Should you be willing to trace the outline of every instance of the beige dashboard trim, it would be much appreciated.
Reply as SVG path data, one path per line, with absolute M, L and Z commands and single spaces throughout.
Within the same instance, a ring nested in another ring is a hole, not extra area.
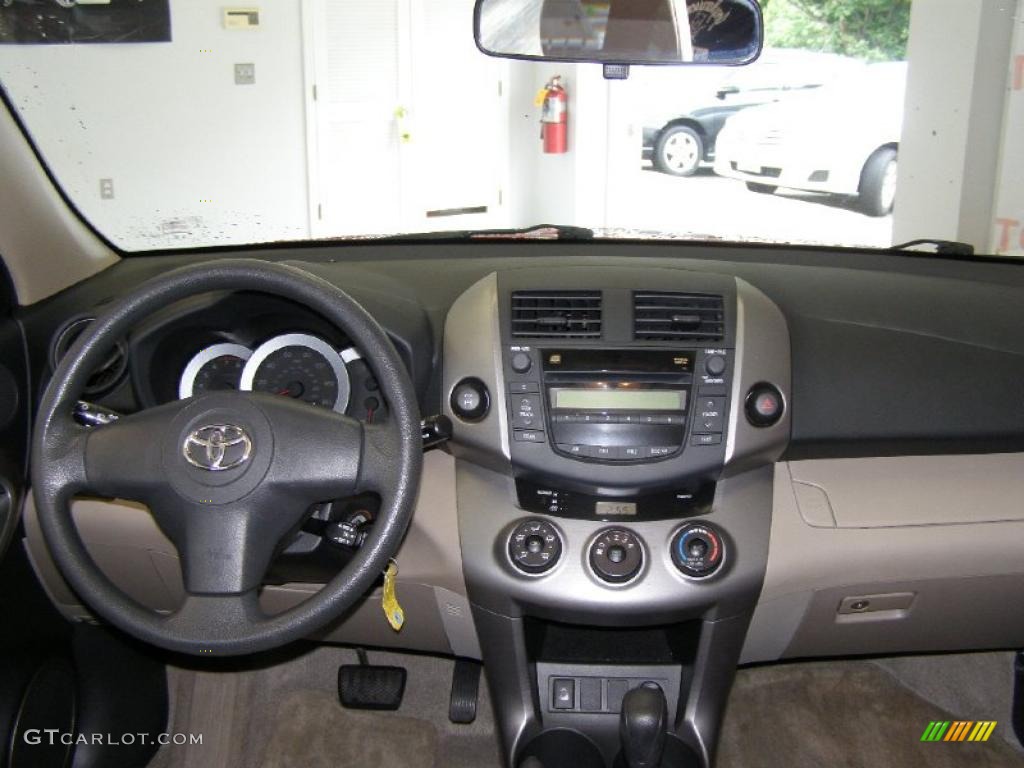
M 1024 454 L 838 460 L 776 464 L 771 536 L 766 577 L 742 656 L 743 662 L 768 661 L 786 657 L 1020 647 L 1024 642 L 1024 612 L 1008 609 L 1024 601 L 1024 518 L 1019 484 Z M 823 526 L 806 520 L 798 504 L 796 477 L 821 489 L 836 505 L 836 516 L 879 524 L 859 527 Z M 852 617 L 839 611 L 849 597 L 893 595 L 911 594 L 907 610 L 869 612 Z M 986 509 L 964 504 L 964 494 L 973 492 L 985 500 Z M 948 481 L 936 481 L 939 474 L 957 466 Z M 962 492 L 952 490 L 956 481 L 966 485 Z
M 0 175 L 6 191 L 0 210 L 0 252 L 13 280 L 19 303 L 24 306 L 39 301 L 97 273 L 117 262 L 119 257 L 76 217 L 50 181 L 8 109 L 0 103 Z
M 406 623 L 400 633 L 393 632 L 385 621 L 379 592 L 371 593 L 349 615 L 316 636 L 321 640 L 446 653 L 478 658 L 480 654 L 463 575 L 456 506 L 454 458 L 437 450 L 425 454 L 420 492 L 412 524 L 395 558 L 399 567 L 397 593 L 406 614 Z M 173 544 L 164 536 L 145 507 L 131 502 L 84 499 L 73 502 L 72 514 L 87 550 L 108 578 L 135 600 L 156 610 L 172 611 L 183 595 L 179 558 Z M 30 496 L 24 507 L 25 546 L 39 578 L 58 609 L 72 620 L 95 620 L 61 576 L 42 538 L 33 501 Z M 295 604 L 320 588 L 317 584 L 288 584 L 264 588 L 261 601 L 266 611 L 275 612 Z

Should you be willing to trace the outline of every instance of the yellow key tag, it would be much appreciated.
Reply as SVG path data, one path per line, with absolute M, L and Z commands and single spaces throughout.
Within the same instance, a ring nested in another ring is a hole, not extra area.
M 396 597 L 395 585 L 398 569 L 396 562 L 391 561 L 384 574 L 384 581 L 382 605 L 387 621 L 395 632 L 400 631 L 404 623 L 404 613 Z
M 534 105 L 537 107 L 542 107 L 547 96 L 547 88 L 541 88 L 537 93 L 534 100 Z

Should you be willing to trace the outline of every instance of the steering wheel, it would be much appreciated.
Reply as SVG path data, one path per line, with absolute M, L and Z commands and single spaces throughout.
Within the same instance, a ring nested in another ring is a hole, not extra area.
M 337 287 L 295 267 L 252 260 L 219 260 L 170 272 L 147 282 L 114 304 L 88 326 L 58 366 L 41 402 L 33 439 L 31 476 L 39 523 L 49 549 L 66 580 L 94 612 L 132 636 L 169 650 L 204 655 L 238 655 L 272 648 L 306 636 L 342 614 L 370 589 L 401 543 L 414 509 L 422 466 L 420 422 L 414 388 L 399 355 L 381 326 L 354 300 Z M 90 374 L 133 325 L 167 305 L 194 295 L 219 290 L 266 292 L 299 302 L 338 326 L 363 353 L 390 408 L 388 421 L 373 425 L 289 398 L 253 392 L 214 392 L 144 410 L 90 430 L 75 423 L 72 412 Z M 161 614 L 142 606 L 116 587 L 96 566 L 83 545 L 70 514 L 70 500 L 84 492 L 143 502 L 179 552 L 186 595 L 175 612 Z M 298 529 L 312 504 L 364 492 L 378 493 L 382 506 L 367 539 L 350 562 L 315 595 L 281 614 L 267 615 L 260 609 L 257 590 L 284 537 Z

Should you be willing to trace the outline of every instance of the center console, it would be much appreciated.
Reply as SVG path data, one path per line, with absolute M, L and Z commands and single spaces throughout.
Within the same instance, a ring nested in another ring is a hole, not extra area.
M 675 270 L 569 267 L 557 270 L 525 269 L 492 274 L 471 287 L 450 310 L 445 330 L 444 377 L 445 411 L 453 420 L 463 567 L 507 761 L 515 767 L 534 757 L 547 768 L 563 765 L 629 765 L 629 755 L 643 752 L 648 717 L 640 711 L 665 700 L 665 737 L 655 739 L 662 766 L 711 766 L 724 703 L 766 568 L 772 497 L 772 463 L 783 451 L 789 431 L 789 342 L 786 324 L 777 307 L 754 287 L 733 277 Z

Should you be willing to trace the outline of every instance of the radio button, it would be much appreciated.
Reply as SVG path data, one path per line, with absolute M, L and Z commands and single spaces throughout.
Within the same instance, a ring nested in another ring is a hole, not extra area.
M 522 351 L 512 353 L 510 364 L 513 371 L 520 374 L 527 373 L 532 367 L 532 360 L 529 354 Z
M 672 455 L 678 450 L 679 446 L 653 446 L 649 448 L 651 458 L 658 458 Z
M 712 376 L 720 376 L 726 371 L 726 361 L 724 357 L 720 355 L 711 355 L 706 358 L 705 363 L 705 371 Z
M 539 395 L 516 395 L 511 397 L 513 410 L 512 423 L 513 428 L 533 428 L 541 425 L 542 415 Z
M 650 447 L 634 446 L 632 447 L 626 447 L 621 449 L 621 458 L 625 460 L 636 460 L 650 458 Z
M 540 430 L 514 430 L 513 435 L 513 439 L 518 442 L 541 443 L 545 441 L 545 433 Z
M 539 386 L 538 382 L 524 381 L 518 382 L 509 382 L 509 392 L 512 394 L 537 393 L 539 392 Z
M 722 432 L 724 420 L 722 415 L 719 414 L 714 416 L 703 416 L 697 420 L 696 426 L 702 431 L 711 432 Z
M 722 438 L 722 434 L 697 434 L 691 436 L 691 446 L 712 446 L 721 444 Z
M 611 446 L 584 446 L 588 457 L 604 460 L 614 460 L 619 458 L 619 449 Z
M 698 403 L 698 415 L 702 417 L 720 415 L 724 408 L 725 398 L 719 397 L 701 397 Z
M 581 457 L 587 456 L 586 449 L 588 447 L 578 444 L 557 444 L 557 449 L 562 452 L 568 454 Z

